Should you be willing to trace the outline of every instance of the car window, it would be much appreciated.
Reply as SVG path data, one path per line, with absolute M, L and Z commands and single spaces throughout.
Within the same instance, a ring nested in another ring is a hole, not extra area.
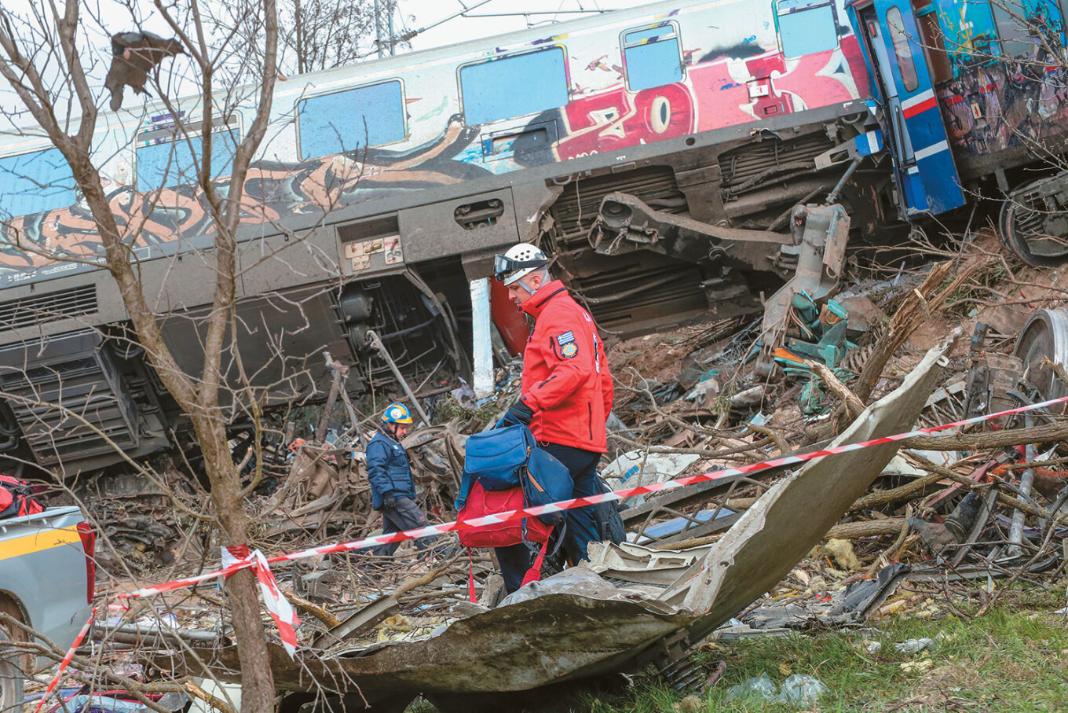
M 299 132 L 300 154 L 304 159 L 353 150 L 363 147 L 377 146 L 402 141 L 406 135 L 406 119 L 402 85 L 400 81 L 389 81 L 338 92 L 312 97 L 299 101 L 297 106 Z
M 199 129 L 190 127 L 187 135 L 176 136 L 174 129 L 160 130 L 139 135 L 137 140 L 136 161 L 137 190 L 142 192 L 183 185 L 190 185 L 197 182 L 197 169 L 203 157 L 202 139 Z M 228 176 L 232 169 L 232 163 L 239 137 L 237 128 L 225 128 L 214 132 L 212 139 L 212 150 L 210 166 L 212 178 Z
M 679 38 L 674 24 L 668 23 L 656 27 L 627 32 L 623 36 L 623 52 L 627 83 L 630 90 L 635 91 L 662 86 L 680 81 L 684 78 Z
M 918 86 L 918 79 L 912 51 L 905 28 L 901 11 L 897 7 L 892 7 L 887 11 L 886 18 L 892 44 L 905 91 L 914 91 Z
M 460 82 L 465 121 L 470 125 L 478 125 L 509 118 L 522 116 L 566 105 L 568 98 L 568 82 L 563 48 L 554 47 L 549 49 L 501 58 L 462 67 L 460 71 Z
M 42 150 L 0 158 L 0 219 L 6 219 L 70 206 L 76 202 L 75 182 L 68 164 L 57 148 Z
M 833 3 L 822 0 L 778 0 L 775 4 L 777 25 L 784 56 L 790 58 L 832 50 L 838 46 L 837 25 Z

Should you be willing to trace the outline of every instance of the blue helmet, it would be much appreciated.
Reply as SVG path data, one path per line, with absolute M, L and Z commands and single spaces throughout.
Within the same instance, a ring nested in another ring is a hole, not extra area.
M 383 423 L 410 425 L 413 421 L 409 410 L 404 404 L 395 402 L 388 405 L 385 410 L 381 419 Z

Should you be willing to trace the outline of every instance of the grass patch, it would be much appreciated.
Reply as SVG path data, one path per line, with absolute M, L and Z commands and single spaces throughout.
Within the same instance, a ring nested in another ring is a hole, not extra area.
M 1068 627 L 1064 617 L 1051 613 L 1065 604 L 1062 586 L 1051 593 L 1018 592 L 982 617 L 967 619 L 952 617 L 935 620 L 921 620 L 904 616 L 864 631 L 754 638 L 729 644 L 717 644 L 703 654 L 711 662 L 723 660 L 728 664 L 724 677 L 702 697 L 685 701 L 665 687 L 637 688 L 630 696 L 613 700 L 586 700 L 589 713 L 634 713 L 716 711 L 785 711 L 797 708 L 755 699 L 728 699 L 727 688 L 765 672 L 778 686 L 791 673 L 815 675 L 829 690 L 812 709 L 823 711 L 909 711 L 940 710 L 1057 711 L 1068 709 Z M 934 648 L 916 655 L 896 652 L 894 643 L 923 637 L 935 639 Z M 878 653 L 868 653 L 865 645 L 873 640 L 882 644 Z

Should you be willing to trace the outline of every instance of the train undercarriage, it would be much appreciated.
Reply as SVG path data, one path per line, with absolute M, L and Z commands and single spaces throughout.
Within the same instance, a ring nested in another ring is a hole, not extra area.
M 551 208 L 549 229 L 545 231 L 546 248 L 556 255 L 571 287 L 582 296 L 603 329 L 620 336 L 629 336 L 712 314 L 724 318 L 760 312 L 766 299 L 789 279 L 797 268 L 798 240 L 791 232 L 794 206 L 824 203 L 849 170 L 851 182 L 843 184 L 836 197 L 851 218 L 853 239 L 874 233 L 876 225 L 894 222 L 892 205 L 886 200 L 890 175 L 870 158 L 861 163 L 848 145 L 862 130 L 860 116 L 795 127 L 787 131 L 757 131 L 753 136 L 687 152 L 674 161 L 638 166 L 627 172 L 609 170 L 567 182 Z

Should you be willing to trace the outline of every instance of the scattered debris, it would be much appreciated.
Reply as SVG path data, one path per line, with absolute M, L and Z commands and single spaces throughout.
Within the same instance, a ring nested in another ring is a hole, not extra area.
M 731 700 L 742 700 L 752 698 L 756 698 L 767 701 L 776 701 L 778 694 L 778 690 L 775 684 L 765 672 L 759 676 L 749 679 L 728 689 L 727 697 Z
M 306 695 L 310 680 L 335 682 L 334 695 L 358 691 L 372 703 L 422 694 L 431 702 L 518 693 L 616 671 L 654 669 L 680 690 L 695 691 L 717 680 L 688 656 L 709 635 L 721 640 L 858 624 L 892 615 L 928 618 L 952 611 L 962 596 L 984 611 L 1006 590 L 995 581 L 1043 577 L 1063 569 L 1068 522 L 1068 430 L 1061 409 L 1048 409 L 828 458 L 646 495 L 620 505 L 626 542 L 592 546 L 589 562 L 573 567 L 550 563 L 543 579 L 505 598 L 491 553 L 459 551 L 446 542 L 421 558 L 407 542 L 391 558 L 354 553 L 277 566 L 275 576 L 288 599 L 303 613 L 298 660 L 272 658 L 276 682 L 285 694 Z M 751 318 L 696 324 L 615 344 L 609 352 L 618 388 L 603 475 L 611 489 L 655 483 L 958 420 L 1068 394 L 1068 320 L 1055 287 L 1036 293 L 1043 274 L 1031 267 L 1008 274 L 979 250 L 965 257 L 854 284 L 835 298 L 797 293 L 787 305 L 777 338 Z M 277 427 L 274 441 L 256 444 L 235 435 L 234 450 L 250 488 L 248 504 L 258 515 L 254 546 L 273 553 L 375 534 L 382 521 L 371 509 L 363 457 L 369 426 L 339 388 L 325 412 Z M 116 554 L 100 563 L 107 571 L 152 572 L 154 580 L 197 572 L 214 548 L 196 537 L 196 504 L 164 467 L 161 480 L 116 477 L 84 486 Z M 466 438 L 494 424 L 515 396 L 519 370 L 514 362 L 498 368 L 496 395 L 478 400 L 470 387 L 453 385 L 422 401 L 426 422 L 405 439 L 418 482 L 419 504 L 433 521 L 451 520 Z M 155 611 L 147 602 L 98 624 L 94 643 L 151 650 L 177 670 L 234 680 L 237 661 L 217 591 L 202 587 L 181 605 Z M 827 689 L 816 678 L 785 672 L 780 686 L 766 674 L 731 688 L 731 695 L 810 707 Z M 904 674 L 933 669 L 930 638 L 896 643 Z M 1029 312 L 1001 298 L 1025 287 Z M 776 365 L 760 362 L 758 339 L 776 339 L 767 345 Z M 882 654 L 880 641 L 857 644 L 869 657 Z M 675 706 L 682 712 L 701 699 L 689 695 Z M 188 653 L 211 649 L 203 665 Z M 532 652 L 549 665 L 530 667 Z
M 295 663 L 284 656 L 271 656 L 276 684 L 284 690 L 301 691 L 309 673 L 316 681 L 338 676 L 355 683 L 366 696 L 383 697 L 419 691 L 432 702 L 449 696 L 533 690 L 565 677 L 584 678 L 642 663 L 644 655 L 673 676 L 691 678 L 692 670 L 679 664 L 690 648 L 782 579 L 880 474 L 897 449 L 893 443 L 812 462 L 766 490 L 717 542 L 667 553 L 632 544 L 606 545 L 590 561 L 526 586 L 488 610 L 469 602 L 460 607 L 462 576 L 444 575 L 426 584 L 452 587 L 454 605 L 433 615 L 425 609 L 415 616 L 402 609 L 376 625 L 372 617 L 336 645 L 322 639 L 318 656 L 299 656 Z M 885 396 L 834 440 L 835 444 L 868 439 L 909 429 L 941 375 L 943 356 L 948 345 L 932 349 L 898 388 Z M 233 647 L 223 647 L 212 671 L 226 679 L 237 663 Z M 549 667 L 529 667 L 529 658 L 535 650 L 540 660 L 555 662 Z M 449 601 L 440 589 L 436 595 L 417 599 L 423 603 Z M 812 515 L 802 522 L 785 514 L 806 509 Z M 186 659 L 183 664 L 199 674 L 199 662 Z
M 763 673 L 758 677 L 752 678 L 728 689 L 728 699 L 737 700 L 756 699 L 774 703 L 798 706 L 807 706 L 816 703 L 828 690 L 822 682 L 810 675 L 794 674 L 787 677 L 779 689 L 767 674 Z
M 930 648 L 935 644 L 934 640 L 930 638 L 920 638 L 916 639 L 911 639 L 898 643 L 893 646 L 898 653 L 909 654 L 915 654 Z
M 829 691 L 823 683 L 813 676 L 801 674 L 792 674 L 782 684 L 778 699 L 782 703 L 800 706 L 806 706 L 816 703 L 818 699 Z
M 934 660 L 925 657 L 912 661 L 902 662 L 899 666 L 902 672 L 910 674 L 925 673 L 933 668 L 935 664 Z

